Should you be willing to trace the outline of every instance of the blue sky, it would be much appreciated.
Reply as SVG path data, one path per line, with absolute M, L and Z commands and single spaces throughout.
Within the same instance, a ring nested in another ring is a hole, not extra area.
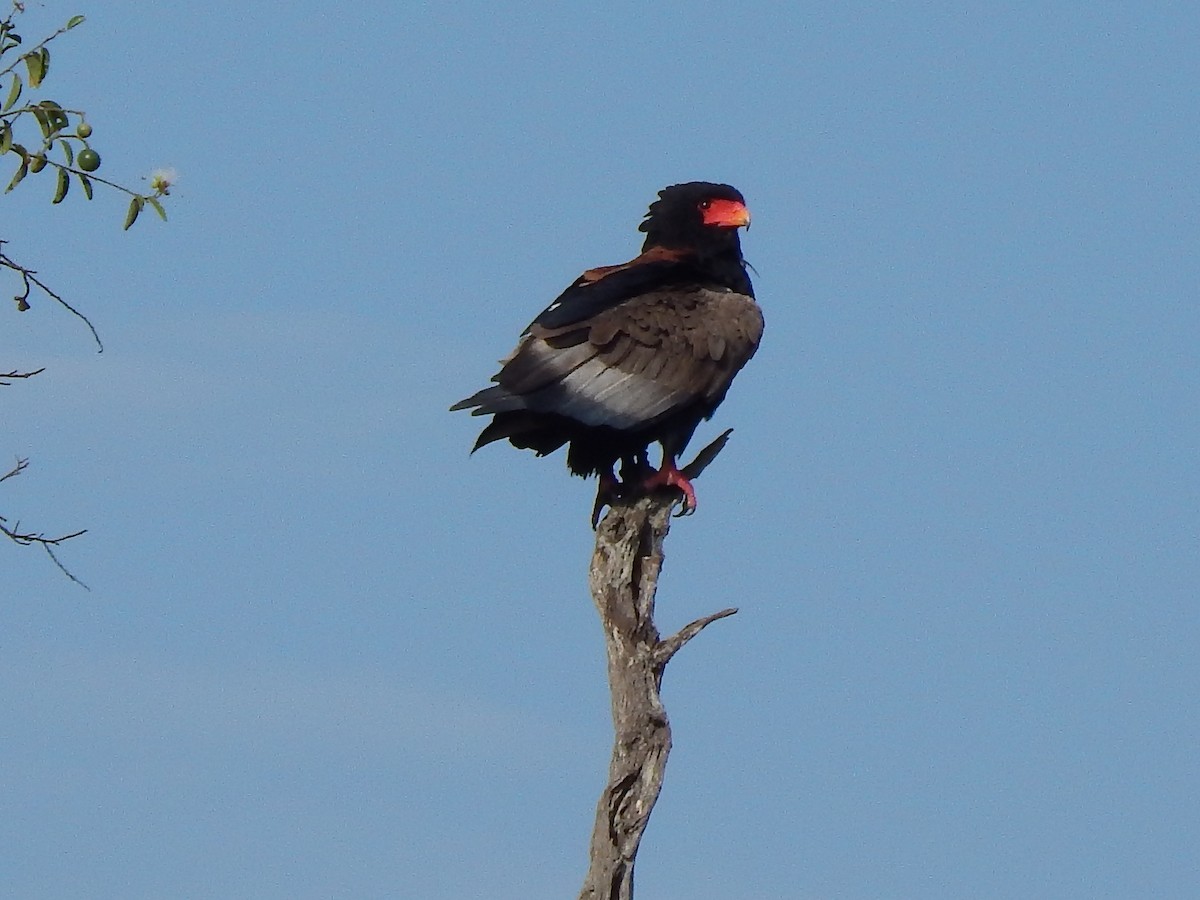
M 51 184 L 32 179 L 4 200 L 7 248 L 93 318 L 107 350 L 51 302 L 4 315 L 2 367 L 48 367 L 45 376 L 4 390 L 4 452 L 33 460 L 23 477 L 0 486 L 0 513 L 48 531 L 90 528 L 61 557 L 93 590 L 81 591 L 35 551 L 0 545 L 8 601 L 0 606 L 1 894 L 26 898 L 574 897 L 611 742 L 602 643 L 585 585 L 592 485 L 567 476 L 564 463 L 494 446 L 468 459 L 479 421 L 445 408 L 483 385 L 526 322 L 584 268 L 628 259 L 640 246 L 635 226 L 658 188 L 689 179 L 728 181 L 744 191 L 755 221 L 744 241 L 768 324 L 763 346 L 701 438 L 735 426 L 734 442 L 699 482 L 700 512 L 672 530 L 658 608 L 664 631 L 730 604 L 741 607 L 674 659 L 663 686 L 677 741 L 638 865 L 638 897 L 670 899 L 1190 896 L 1200 894 L 1200 678 L 1197 289 L 1199 13 L 1191 4 L 630 4 L 290 4 L 286 13 L 242 4 L 234 16 L 201 4 L 159 12 L 118 0 L 92 7 L 30 6 L 26 36 L 83 12 L 89 21 L 57 44 L 46 93 L 88 111 L 107 176 L 130 182 L 164 164 L 181 172 L 167 225 L 148 220 L 124 234 L 116 195 L 49 206 Z

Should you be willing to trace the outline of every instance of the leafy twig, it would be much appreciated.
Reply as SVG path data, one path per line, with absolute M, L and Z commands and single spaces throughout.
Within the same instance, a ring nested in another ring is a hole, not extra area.
M 13 72 L 16 67 L 25 57 L 32 53 L 36 53 L 58 37 L 80 24 L 84 21 L 84 17 L 78 15 L 73 17 L 63 26 L 24 53 L 7 67 L 0 70 L 0 77 Z M 6 31 L 12 28 L 13 12 L 2 22 L 7 26 Z M 24 12 L 24 5 L 20 3 L 14 3 L 14 12 L 20 12 Z

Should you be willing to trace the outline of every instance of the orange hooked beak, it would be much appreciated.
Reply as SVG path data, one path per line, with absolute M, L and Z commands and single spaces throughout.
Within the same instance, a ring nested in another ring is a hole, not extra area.
M 751 219 L 750 212 L 744 204 L 735 200 L 713 199 L 703 211 L 703 225 L 710 226 L 734 228 L 741 227 L 749 227 Z

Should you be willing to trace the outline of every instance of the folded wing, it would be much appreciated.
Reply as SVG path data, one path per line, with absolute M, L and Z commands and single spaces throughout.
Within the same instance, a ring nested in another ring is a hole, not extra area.
M 723 398 L 733 378 L 756 350 L 763 328 L 761 312 L 752 298 L 729 290 L 695 286 L 648 292 L 598 312 L 586 320 L 554 326 L 545 324 L 546 313 L 530 326 L 517 348 L 493 380 L 497 383 L 455 406 L 473 409 L 474 414 L 533 413 L 558 417 L 589 427 L 640 433 L 678 415 L 694 411 L 698 418 L 709 414 Z M 496 431 L 481 436 L 482 444 L 511 435 L 498 416 Z

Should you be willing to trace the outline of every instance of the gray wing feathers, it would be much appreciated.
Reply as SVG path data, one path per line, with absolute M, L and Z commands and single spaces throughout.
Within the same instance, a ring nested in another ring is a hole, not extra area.
M 526 398 L 530 408 L 560 413 L 590 426 L 606 426 L 618 429 L 634 429 L 642 427 L 690 398 L 687 392 L 665 386 L 649 379 L 641 374 L 610 367 L 599 357 L 573 372 L 559 384 Z
M 751 298 L 735 293 L 699 289 L 687 293 L 645 294 L 596 316 L 584 329 L 577 324 L 560 330 L 532 327 L 495 379 L 497 383 L 458 405 L 458 409 L 474 405 L 476 414 L 525 410 L 562 415 L 591 427 L 605 426 L 622 430 L 638 430 L 696 403 L 719 402 L 736 373 L 754 353 L 762 332 L 762 313 Z
M 504 367 L 498 377 L 499 383 L 513 393 L 526 394 L 534 392 L 565 377 L 596 356 L 596 348 L 587 341 L 585 332 L 581 342 L 572 346 L 557 348 L 550 345 L 542 338 L 532 335 L 525 338 L 512 358 Z

